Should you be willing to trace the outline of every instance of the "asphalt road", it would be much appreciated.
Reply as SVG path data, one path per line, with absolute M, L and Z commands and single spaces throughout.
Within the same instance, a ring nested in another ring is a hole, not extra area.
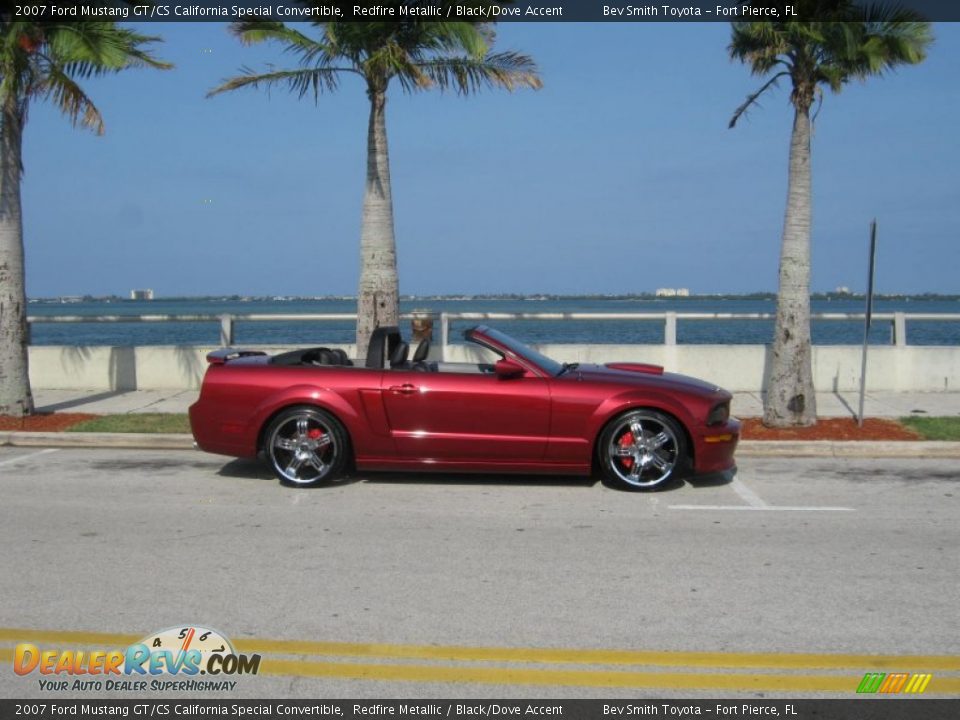
M 955 460 L 742 459 L 739 475 L 653 493 L 627 493 L 584 480 L 455 476 L 364 475 L 340 486 L 313 490 L 287 490 L 258 464 L 192 452 L 0 448 L 0 697 L 43 697 L 36 673 L 21 678 L 10 671 L 14 644 L 29 640 L 47 648 L 113 647 L 164 628 L 192 624 L 220 629 L 240 650 L 263 654 L 262 675 L 240 677 L 230 697 L 714 697 L 747 696 L 850 697 L 867 670 L 933 673 L 927 696 L 960 696 L 960 468 Z

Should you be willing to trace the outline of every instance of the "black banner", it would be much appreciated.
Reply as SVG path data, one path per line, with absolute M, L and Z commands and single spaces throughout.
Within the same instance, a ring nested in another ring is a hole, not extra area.
M 288 22 L 345 21 L 465 20 L 508 22 L 697 22 L 825 20 L 804 9 L 810 5 L 786 1 L 679 0 L 675 2 L 625 2 L 617 0 L 532 0 L 498 4 L 468 0 L 357 0 L 353 2 L 313 0 L 186 0 L 182 2 L 140 2 L 132 0 L 4 0 L 5 13 L 14 19 L 34 19 L 44 21 L 62 19 L 119 20 L 145 22 L 221 22 L 262 19 Z M 960 4 L 954 0 L 902 0 L 897 5 L 913 10 L 928 21 L 960 21 Z
M 846 700 L 774 700 L 761 698 L 746 700 L 666 700 L 654 699 L 632 700 L 408 700 L 212 700 L 208 699 L 124 700 L 0 700 L 0 718 L 110 717 L 199 719 L 220 718 L 335 718 L 339 720 L 369 720 L 373 718 L 448 718 L 455 720 L 490 718 L 564 718 L 568 720 L 601 720 L 605 718 L 782 718 L 790 720 L 954 720 L 960 712 L 960 700 L 927 700 L 916 698 L 862 698 Z

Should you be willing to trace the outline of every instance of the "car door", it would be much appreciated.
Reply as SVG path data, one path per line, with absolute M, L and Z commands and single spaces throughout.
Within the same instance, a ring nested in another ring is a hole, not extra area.
M 550 408 L 549 380 L 529 373 L 519 377 L 502 378 L 493 373 L 441 372 L 426 372 L 399 369 L 384 371 L 382 393 L 391 433 L 402 457 L 445 462 L 537 462 L 544 457 L 549 436 Z

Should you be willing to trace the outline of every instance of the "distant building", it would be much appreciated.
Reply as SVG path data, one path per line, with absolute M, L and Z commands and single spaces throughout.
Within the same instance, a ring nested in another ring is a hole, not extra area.
M 835 288 L 835 294 L 842 294 L 847 295 L 851 294 L 850 288 L 846 286 L 839 286 Z
M 658 288 L 655 292 L 655 297 L 690 297 L 690 290 L 687 288 Z
M 154 300 L 154 291 L 151 289 L 134 289 L 130 291 L 130 300 Z

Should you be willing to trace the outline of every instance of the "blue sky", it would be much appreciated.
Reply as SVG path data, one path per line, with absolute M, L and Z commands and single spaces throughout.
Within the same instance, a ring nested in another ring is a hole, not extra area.
M 497 48 L 529 52 L 541 66 L 542 91 L 490 91 L 468 98 L 435 92 L 389 95 L 388 124 L 402 293 L 633 293 L 680 285 L 703 293 L 775 290 L 791 117 L 786 86 L 774 92 L 734 130 L 726 129 L 731 113 L 759 81 L 725 56 L 730 27 L 721 23 L 505 24 L 499 26 Z M 107 120 L 105 136 L 74 129 L 47 104 L 32 106 L 25 142 L 24 210 L 28 295 L 126 294 L 132 287 L 151 287 L 161 296 L 217 294 L 352 294 L 356 291 L 367 116 L 365 89 L 352 76 L 317 105 L 284 92 L 244 91 L 205 100 L 204 92 L 243 65 L 290 64 L 277 47 L 241 47 L 218 22 L 147 25 L 144 31 L 164 37 L 157 54 L 177 65 L 175 71 L 133 71 L 84 85 Z M 879 218 L 878 292 L 960 292 L 960 145 L 956 131 L 960 108 L 960 24 L 937 24 L 935 45 L 925 63 L 827 97 L 816 124 L 813 149 L 814 189 L 813 290 L 865 287 L 868 223 Z

